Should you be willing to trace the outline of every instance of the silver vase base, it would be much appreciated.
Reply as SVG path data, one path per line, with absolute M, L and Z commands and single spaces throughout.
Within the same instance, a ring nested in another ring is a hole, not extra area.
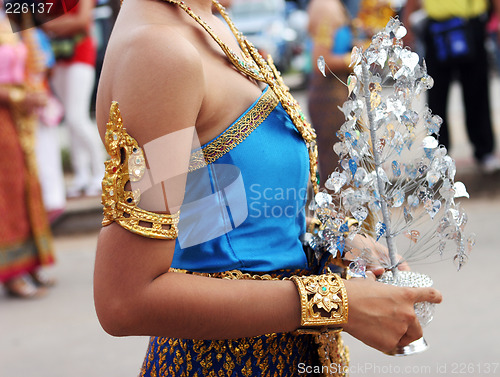
M 423 337 L 420 337 L 422 338 L 418 339 L 404 347 L 397 347 L 393 351 L 389 352 L 387 352 L 388 355 L 395 356 L 408 356 L 420 353 L 428 349 L 429 346 Z

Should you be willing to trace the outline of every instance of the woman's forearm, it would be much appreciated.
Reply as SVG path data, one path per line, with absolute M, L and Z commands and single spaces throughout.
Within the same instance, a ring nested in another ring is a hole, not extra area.
M 111 315 L 109 327 L 103 322 L 104 328 L 113 335 L 150 335 L 194 339 L 231 339 L 255 336 L 275 332 L 287 332 L 295 330 L 300 324 L 299 297 L 293 281 L 283 281 L 227 280 L 170 272 L 161 276 L 142 290 L 137 298 L 115 303 L 115 313 Z
M 213 339 L 218 338 L 234 338 L 259 335 L 272 332 L 293 331 L 300 325 L 300 305 L 298 292 L 292 281 L 227 280 L 172 272 L 168 272 L 172 258 L 175 242 L 148 239 L 133 234 L 112 223 L 101 232 L 97 250 L 94 278 L 94 297 L 97 314 L 104 329 L 111 334 L 117 336 L 134 335 L 151 335 L 172 337 Z

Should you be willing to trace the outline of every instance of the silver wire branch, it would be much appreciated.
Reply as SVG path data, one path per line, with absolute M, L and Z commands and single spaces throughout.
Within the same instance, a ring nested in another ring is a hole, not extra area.
M 381 210 L 384 223 L 386 226 L 385 232 L 392 271 L 395 277 L 398 272 L 397 265 L 398 263 L 396 246 L 394 242 L 393 236 L 391 231 L 390 216 L 387 204 L 385 187 L 382 179 L 379 174 L 379 168 L 381 168 L 381 159 L 376 147 L 376 127 L 370 101 L 369 78 L 368 64 L 363 58 L 361 62 L 362 67 L 364 99 L 366 103 L 368 120 L 371 139 L 374 162 L 378 188 L 381 201 Z

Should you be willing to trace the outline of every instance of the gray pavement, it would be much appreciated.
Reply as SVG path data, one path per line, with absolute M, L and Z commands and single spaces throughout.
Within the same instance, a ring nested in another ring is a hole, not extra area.
M 57 263 L 50 271 L 59 281 L 45 298 L 29 301 L 11 299 L 0 291 L 0 377 L 124 377 L 137 375 L 147 346 L 147 337 L 113 338 L 101 329 L 94 311 L 92 296 L 92 271 L 100 218 L 99 197 L 68 201 L 68 211 L 54 227 Z M 422 354 L 403 358 L 390 357 L 373 350 L 347 335 L 346 342 L 351 350 L 351 376 L 439 376 L 466 375 L 471 376 L 500 375 L 500 350 L 498 318 L 500 318 L 500 290 L 496 269 L 500 262 L 500 228 L 498 224 L 500 212 L 500 173 L 486 177 L 477 173 L 471 158 L 461 119 L 459 102 L 455 96 L 452 104 L 455 147 L 450 152 L 457 160 L 460 178 L 468 184 L 472 199 L 461 201 L 469 216 L 467 231 L 477 233 L 477 243 L 469 263 L 458 273 L 450 261 L 426 265 L 414 265 L 412 269 L 431 275 L 437 288 L 444 292 L 444 302 L 437 307 L 434 319 L 425 330 L 425 336 L 431 348 Z M 500 104 L 494 107 L 497 137 L 500 136 Z M 496 78 L 492 90 L 500 94 L 500 82 Z M 299 92 L 296 96 L 305 108 L 304 93 Z
M 119 377 L 136 376 L 146 349 L 147 339 L 143 337 L 113 338 L 102 331 L 95 315 L 92 298 L 92 273 L 97 235 L 96 231 L 80 234 L 60 235 L 56 237 L 57 263 L 50 271 L 59 281 L 46 297 L 31 301 L 25 301 L 8 298 L 0 293 L 0 377 Z M 451 376 L 457 374 L 472 376 L 500 375 L 500 349 L 498 319 L 500 315 L 500 293 L 497 270 L 500 261 L 498 216 L 500 212 L 500 199 L 481 198 L 462 201 L 469 216 L 467 231 L 477 233 L 477 243 L 469 262 L 460 273 L 456 271 L 450 260 L 430 265 L 413 265 L 414 270 L 429 274 L 434 280 L 435 286 L 443 292 L 444 302 L 436 308 L 435 318 L 425 330 L 425 336 L 431 348 L 422 354 L 404 358 L 390 357 L 373 350 L 346 335 L 346 342 L 351 350 L 352 376 L 408 375 L 413 376 Z

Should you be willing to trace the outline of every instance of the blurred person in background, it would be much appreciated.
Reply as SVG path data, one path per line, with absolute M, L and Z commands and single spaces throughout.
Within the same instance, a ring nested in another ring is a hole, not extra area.
M 41 58 L 36 36 L 36 30 L 32 28 L 21 32 L 22 40 L 12 30 L 8 20 L 0 9 L 0 129 L 2 136 L 0 140 L 0 164 L 2 168 L 0 175 L 0 280 L 10 295 L 23 298 L 37 297 L 45 293 L 46 288 L 55 282 L 43 273 L 40 267 L 54 263 L 51 232 L 42 199 L 37 173 L 35 150 L 35 137 L 39 114 L 47 102 L 47 93 L 43 86 L 43 78 L 46 72 L 43 58 Z
M 345 120 L 344 114 L 339 109 L 348 98 L 347 79 L 350 72 L 349 68 L 351 51 L 354 45 L 361 46 L 370 40 L 372 35 L 382 29 L 395 14 L 390 5 L 390 1 L 380 0 L 312 0 L 308 6 L 309 22 L 310 46 L 312 66 L 308 88 L 308 109 L 311 121 L 316 130 L 319 159 L 319 168 L 321 184 L 325 183 L 329 176 L 338 166 L 339 160 L 337 155 L 332 149 L 334 144 L 338 141 L 336 134 Z M 317 67 L 317 59 L 322 55 L 327 67 L 325 78 Z
M 341 0 L 312 0 L 308 6 L 310 43 L 312 66 L 312 71 L 310 75 L 308 89 L 308 109 L 310 118 L 317 134 L 320 180 L 323 185 L 328 177 L 338 166 L 338 159 L 332 148 L 336 140 L 336 134 L 344 121 L 344 114 L 338 109 L 347 99 L 348 92 L 345 84 L 349 75 L 350 53 L 353 46 L 353 35 L 350 25 L 350 17 Z M 316 62 L 321 55 L 328 67 L 326 77 L 318 70 Z M 330 69 L 335 75 L 331 74 Z
M 52 83 L 56 94 L 64 105 L 65 113 L 64 122 L 69 128 L 71 160 L 74 174 L 73 181 L 67 189 L 67 197 L 76 197 L 82 195 L 95 196 L 100 194 L 101 190 L 100 180 L 104 171 L 104 153 L 99 141 L 95 126 L 90 117 L 90 106 L 95 79 L 96 44 L 91 34 L 93 19 L 94 0 L 80 0 L 75 7 L 62 16 L 44 24 L 44 30 L 47 31 L 52 40 L 52 45 L 56 59 L 56 64 L 53 70 Z
M 428 93 L 428 103 L 433 112 L 443 118 L 443 122 L 439 132 L 439 142 L 449 149 L 451 144 L 447 113 L 450 84 L 457 78 L 461 86 L 465 112 L 467 133 L 472 144 L 475 160 L 483 172 L 491 173 L 500 169 L 500 160 L 494 155 L 495 141 L 492 127 L 488 79 L 489 71 L 487 53 L 485 48 L 486 34 L 486 26 L 490 4 L 489 0 L 408 0 L 404 13 L 404 23 L 410 26 L 410 16 L 422 7 L 428 16 L 423 38 L 426 52 L 425 57 L 429 75 L 434 78 L 434 86 Z M 500 0 L 492 0 L 493 10 L 496 14 L 500 9 Z M 407 42 L 411 44 L 415 39 L 412 30 L 408 28 Z
M 55 58 L 51 47 L 49 38 L 41 29 L 37 28 L 36 33 L 37 43 L 41 52 L 40 58 L 49 72 L 41 78 L 48 94 L 47 99 L 47 104 L 43 107 L 39 113 L 39 123 L 37 128 L 36 141 L 36 153 L 38 165 L 38 170 L 42 193 L 43 200 L 48 216 L 50 223 L 53 223 L 63 214 L 66 203 L 66 195 L 59 132 L 58 126 L 60 123 L 64 113 L 64 109 L 61 103 L 55 96 L 52 91 L 48 81 L 50 70 L 55 65 Z

